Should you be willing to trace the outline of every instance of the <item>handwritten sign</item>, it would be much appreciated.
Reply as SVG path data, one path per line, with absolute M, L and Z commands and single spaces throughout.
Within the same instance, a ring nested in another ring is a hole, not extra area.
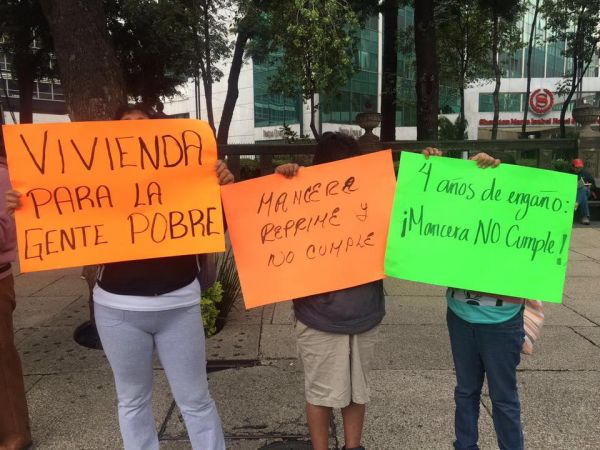
M 425 160 L 424 156 L 403 152 L 401 158 L 400 169 L 385 261 L 385 274 L 392 276 L 415 281 L 551 302 L 561 303 L 576 194 L 576 177 L 568 174 L 503 164 L 494 169 L 479 169 L 474 162 L 435 157 Z
M 220 251 L 224 250 L 224 241 L 220 194 L 215 169 L 217 155 L 214 137 L 208 124 L 195 120 L 159 120 L 13 125 L 3 127 L 12 184 L 22 195 L 23 207 L 16 212 L 20 265 L 23 272 L 137 259 Z
M 246 307 L 250 308 L 276 302 L 354 286 L 383 278 L 383 262 L 395 182 L 390 150 L 300 169 L 298 175 L 290 180 L 278 174 L 222 187 L 222 196 L 232 244 L 241 282 Z

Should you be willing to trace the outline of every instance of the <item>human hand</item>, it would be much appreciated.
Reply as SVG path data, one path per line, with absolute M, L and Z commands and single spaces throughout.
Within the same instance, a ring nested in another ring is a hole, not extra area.
M 225 185 L 234 183 L 234 176 L 230 171 L 225 163 L 221 160 L 217 160 L 215 167 L 218 179 L 219 185 Z
M 483 168 L 491 167 L 493 168 L 497 167 L 500 163 L 499 159 L 494 158 L 486 153 L 481 152 L 470 158 L 472 160 L 476 162 L 478 167 Z
M 421 154 L 423 154 L 427 160 L 430 156 L 443 156 L 443 155 L 442 151 L 436 148 L 428 147 L 426 149 L 422 150 Z
M 22 206 L 21 199 L 20 201 L 21 193 L 14 190 L 9 190 L 5 192 L 6 211 L 10 216 L 14 216 L 14 211 Z
M 275 169 L 275 173 L 283 175 L 287 178 L 291 178 L 297 175 L 298 172 L 300 167 L 298 164 L 293 163 L 290 163 L 286 164 L 280 165 Z

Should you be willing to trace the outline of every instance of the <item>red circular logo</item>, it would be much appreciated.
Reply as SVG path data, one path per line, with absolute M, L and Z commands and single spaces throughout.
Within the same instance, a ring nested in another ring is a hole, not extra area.
M 554 97 L 551 91 L 547 89 L 537 89 L 531 93 L 529 101 L 529 106 L 531 111 L 539 115 L 547 114 L 552 108 L 554 104 Z

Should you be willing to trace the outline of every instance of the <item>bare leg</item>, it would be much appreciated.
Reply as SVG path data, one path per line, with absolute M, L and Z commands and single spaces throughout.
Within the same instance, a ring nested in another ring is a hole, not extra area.
M 363 426 L 366 408 L 366 405 L 362 404 L 350 403 L 349 405 L 341 410 L 343 419 L 345 442 L 346 449 L 353 449 L 361 446 L 361 442 Z
M 313 450 L 328 450 L 329 438 L 329 428 L 331 417 L 332 409 L 328 407 L 314 405 L 307 402 L 306 405 L 306 409 L 307 421 L 312 442 Z

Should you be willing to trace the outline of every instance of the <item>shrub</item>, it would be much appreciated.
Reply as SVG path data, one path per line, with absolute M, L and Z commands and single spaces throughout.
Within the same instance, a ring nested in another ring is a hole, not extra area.
M 223 298 L 223 290 L 221 282 L 217 281 L 211 287 L 202 293 L 201 305 L 202 318 L 206 337 L 209 337 L 215 334 L 217 330 L 217 318 L 220 312 L 219 305 Z

